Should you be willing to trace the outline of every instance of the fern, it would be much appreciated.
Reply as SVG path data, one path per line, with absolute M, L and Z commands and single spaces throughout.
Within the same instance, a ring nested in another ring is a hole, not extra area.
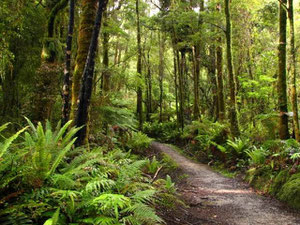
M 105 178 L 103 178 L 99 177 L 94 179 L 88 183 L 87 184 L 85 188 L 86 191 L 90 193 L 94 192 L 105 191 L 109 189 L 112 189 L 115 185 L 115 181 Z
M 48 219 L 44 224 L 45 225 L 57 225 L 58 223 L 60 208 L 58 208 L 53 215 L 52 218 Z
M 5 140 L 3 144 L 1 142 L 0 145 L 0 159 L 7 150 L 12 143 L 21 133 L 25 131 L 28 127 L 26 127 L 22 129 L 16 133 L 12 136 Z M 4 124 L 4 125 L 0 127 L 0 132 L 4 130 L 4 128 L 5 130 L 8 124 Z
M 260 147 L 261 148 L 258 148 L 255 146 L 254 145 L 252 150 L 246 150 L 246 154 L 250 157 L 250 160 L 252 164 L 260 165 L 264 164 L 265 160 L 266 160 L 267 152 L 264 148 Z

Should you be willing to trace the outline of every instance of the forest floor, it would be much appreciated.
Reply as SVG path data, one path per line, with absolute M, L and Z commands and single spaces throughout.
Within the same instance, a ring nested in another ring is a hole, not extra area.
M 191 160 L 182 155 L 168 145 L 162 144 L 154 141 L 151 146 L 154 150 L 166 154 L 174 160 L 182 173 L 188 175 L 176 185 L 181 199 L 190 207 L 186 208 L 181 208 L 172 212 L 165 213 L 164 218 L 168 225 L 184 225 L 188 224 L 199 225 L 212 225 L 216 224 L 229 225 L 254 225 L 258 224 L 279 225 L 289 225 L 300 224 L 300 212 L 289 208 L 275 199 L 258 194 L 245 183 L 237 179 L 227 178 L 218 173 L 213 171 L 209 166 Z

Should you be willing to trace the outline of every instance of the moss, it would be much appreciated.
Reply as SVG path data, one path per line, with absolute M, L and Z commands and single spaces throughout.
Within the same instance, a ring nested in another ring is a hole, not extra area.
M 283 186 L 281 190 L 278 195 L 278 198 L 283 201 L 287 203 L 289 205 L 295 208 L 300 209 L 300 173 L 299 173 L 291 176 L 288 180 Z
M 97 0 L 83 0 L 81 5 L 82 9 L 81 17 L 80 22 L 78 38 L 78 47 L 75 65 L 74 72 L 72 80 L 72 92 L 71 105 L 71 109 L 70 120 L 74 120 L 76 113 L 77 107 L 77 103 L 80 89 L 80 85 L 85 64 L 89 49 L 91 37 L 92 35 L 94 23 L 96 12 Z
M 264 192 L 268 192 L 270 186 L 270 182 L 272 179 L 273 174 L 271 169 L 269 167 L 265 166 L 266 167 L 256 168 L 252 168 L 247 171 L 245 179 L 255 188 L 263 191 Z
M 282 187 L 286 182 L 289 177 L 289 173 L 288 170 L 283 170 L 282 172 L 281 170 L 275 178 L 273 182 L 270 187 L 269 192 L 270 194 L 275 195 L 280 191 Z

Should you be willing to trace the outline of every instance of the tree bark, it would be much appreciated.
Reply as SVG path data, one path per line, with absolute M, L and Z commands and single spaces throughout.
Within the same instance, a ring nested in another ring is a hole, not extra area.
M 286 62 L 287 28 L 287 14 L 286 10 L 283 5 L 282 4 L 283 4 L 287 5 L 287 0 L 282 0 L 280 4 L 279 2 L 279 30 L 278 63 L 278 101 L 280 113 L 279 118 L 279 135 L 281 139 L 288 139 L 289 137 L 288 124 L 288 117 L 287 113 L 288 109 L 287 98 L 287 92 L 286 69 Z
M 225 6 L 226 26 L 226 35 L 227 55 L 227 65 L 228 75 L 230 90 L 230 103 L 229 112 L 231 127 L 231 132 L 234 137 L 239 136 L 240 133 L 239 128 L 237 115 L 236 94 L 236 85 L 234 77 L 232 58 L 232 46 L 231 48 L 232 42 L 231 37 L 232 33 L 231 29 L 231 25 L 230 4 L 230 0 L 225 0 Z
M 70 119 L 74 120 L 76 115 L 76 111 L 78 106 L 78 100 L 80 88 L 80 84 L 86 61 L 88 53 L 92 35 L 96 12 L 97 0 L 82 0 L 82 9 L 79 29 L 78 44 L 77 56 L 76 56 L 74 72 L 72 79 L 72 89 L 71 108 Z
M 160 107 L 159 122 L 162 122 L 163 120 L 162 116 L 163 112 L 163 88 L 164 70 L 164 60 L 165 42 L 165 36 L 163 32 L 163 34 L 159 33 L 159 69 L 159 79 L 160 97 L 160 102 L 159 100 Z
M 140 77 L 142 76 L 142 57 L 141 40 L 140 21 L 139 4 L 139 0 L 136 0 L 136 9 L 137 27 L 137 47 L 138 51 L 137 68 L 137 72 Z M 137 88 L 137 115 L 139 123 L 139 129 L 142 130 L 143 128 L 143 117 L 142 113 L 143 109 L 142 103 L 143 103 L 142 89 L 139 84 L 139 86 Z
M 219 38 L 219 45 L 216 50 L 216 54 L 217 60 L 216 65 L 217 63 L 217 85 L 218 91 L 217 89 L 218 99 L 218 106 L 219 114 L 218 112 L 219 117 L 217 118 L 221 121 L 224 121 L 225 117 L 225 103 L 224 98 L 223 75 L 223 50 L 221 46 L 221 38 Z
M 212 118 L 213 116 L 216 121 L 219 117 L 219 110 L 218 97 L 217 88 L 216 69 L 216 49 L 214 45 L 211 45 L 209 48 L 210 55 L 209 56 L 210 61 L 209 64 L 208 70 L 208 74 L 212 87 L 212 92 L 213 102 L 211 112 Z
M 109 61 L 109 34 L 107 30 L 108 26 L 107 9 L 103 12 L 103 63 L 104 69 L 102 75 L 102 80 L 103 84 L 102 86 L 102 90 L 101 90 L 104 97 L 108 92 L 110 89 L 110 80 Z
M 147 116 L 146 114 L 147 121 L 149 121 L 151 120 L 151 116 L 150 116 L 152 112 L 152 77 L 151 73 L 150 58 L 150 48 L 147 53 L 147 85 Z
M 101 26 L 102 16 L 107 6 L 108 0 L 99 0 L 99 4 L 97 12 L 94 26 L 92 36 L 88 53 L 87 59 L 82 77 L 82 82 L 80 90 L 78 108 L 76 116 L 76 127 L 83 127 L 76 134 L 77 139 L 75 145 L 79 146 L 85 143 L 86 138 L 88 122 L 88 113 L 90 102 L 92 90 L 95 61 L 96 52 L 98 44 L 98 38 Z
M 63 94 L 63 106 L 62 113 L 63 111 L 62 119 L 62 123 L 64 124 L 69 120 L 70 110 L 70 83 L 71 63 L 72 43 L 73 38 L 74 22 L 75 2 L 75 0 L 70 0 L 69 13 L 69 17 L 68 34 L 66 44 L 66 51 L 65 68 L 64 73 Z
M 297 88 L 296 89 L 297 73 L 297 62 L 296 57 L 297 59 L 297 52 L 295 46 L 295 34 L 294 15 L 294 11 L 293 0 L 288 0 L 289 6 L 288 14 L 290 27 L 290 48 L 291 54 L 290 52 L 291 62 L 291 71 L 292 79 L 291 95 L 291 99 L 293 114 L 293 122 L 295 137 L 298 142 L 300 142 L 299 126 L 298 109 Z

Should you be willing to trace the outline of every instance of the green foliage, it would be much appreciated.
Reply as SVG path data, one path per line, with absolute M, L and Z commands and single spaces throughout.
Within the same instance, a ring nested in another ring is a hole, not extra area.
M 69 132 L 67 130 L 72 122 L 71 120 L 62 127 L 60 121 L 53 132 L 48 120 L 44 129 L 41 123 L 40 123 L 35 127 L 30 120 L 26 118 L 31 128 L 31 132 L 26 132 L 25 137 L 24 148 L 29 150 L 26 156 L 26 162 L 27 166 L 24 172 L 25 177 L 24 178 L 35 187 L 42 185 L 43 182 L 56 172 L 57 169 L 64 159 L 64 158 L 71 149 L 76 139 L 73 137 L 80 128 L 70 128 Z
M 278 194 L 279 199 L 286 202 L 291 206 L 299 209 L 300 207 L 300 175 L 299 173 L 297 174 L 292 175 L 282 187 L 281 191 Z
M 248 149 L 249 147 L 248 140 L 243 140 L 240 138 L 236 138 L 233 140 L 228 139 L 227 141 L 227 145 L 231 147 L 234 151 L 235 154 L 239 156 L 243 155 Z
M 131 137 L 127 144 L 128 148 L 133 150 L 135 152 L 142 153 L 149 148 L 150 144 L 152 141 L 152 139 L 150 138 L 145 134 L 141 132 L 133 132 Z
M 58 124 L 57 128 L 53 131 L 49 122 L 43 127 L 41 123 L 36 126 L 28 119 L 31 130 L 24 135 L 24 142 L 19 143 L 17 151 L 6 147 L 5 162 L 13 163 L 15 170 L 11 170 L 7 167 L 2 170 L 2 162 L 0 173 L 3 178 L 6 173 L 8 178 L 15 178 L 1 184 L 1 200 L 5 195 L 16 194 L 17 198 L 12 197 L 9 202 L 1 202 L 5 208 L 0 214 L 1 224 L 35 224 L 40 223 L 51 225 L 78 224 L 82 223 L 89 224 L 163 224 L 162 219 L 157 216 L 154 208 L 155 202 L 159 197 L 151 184 L 152 180 L 143 174 L 147 164 L 147 160 L 136 160 L 129 153 L 125 153 L 118 149 L 106 152 L 101 147 L 88 151 L 82 148 L 77 148 L 70 152 L 74 140 L 73 136 L 80 128 L 70 128 L 70 122 L 62 127 Z M 165 185 L 156 186 L 156 191 L 165 190 Z M 154 157 L 151 164 L 152 169 L 156 167 L 157 161 Z M 20 211 L 29 213 L 22 215 Z M 14 177 L 16 172 L 18 172 L 18 176 Z M 7 126 L 2 126 L 2 130 Z M 23 190 L 19 194 L 18 190 Z
M 245 150 L 246 154 L 250 157 L 250 160 L 251 164 L 257 165 L 261 165 L 265 163 L 266 157 L 268 154 L 266 150 L 262 147 L 258 148 L 255 146 L 252 147 L 254 148 L 250 150 L 250 149 Z
M 144 123 L 143 131 L 149 136 L 161 141 L 166 142 L 172 142 L 179 138 L 179 133 L 176 122 L 167 122 L 161 123 L 157 121 L 151 123 L 147 122 Z
M 147 166 L 147 171 L 151 174 L 155 174 L 156 171 L 161 167 L 161 163 L 156 159 L 156 156 L 153 156 L 152 160 L 148 159 L 147 161 L 146 168 Z
M 58 223 L 60 208 L 58 208 L 53 215 L 52 218 L 48 219 L 44 224 L 45 225 L 57 225 Z
M 279 191 L 280 191 L 282 187 L 286 182 L 290 176 L 288 170 L 283 170 L 279 172 L 276 176 L 270 187 L 269 192 L 271 194 L 276 196 Z
M 9 138 L 8 138 L 3 142 L 5 143 L 0 143 L 0 159 L 3 156 L 14 140 L 23 132 L 28 128 L 26 127 L 22 129 Z M 7 123 L 3 125 L 0 128 L 0 133 L 5 129 L 6 129 L 9 124 L 10 123 Z

